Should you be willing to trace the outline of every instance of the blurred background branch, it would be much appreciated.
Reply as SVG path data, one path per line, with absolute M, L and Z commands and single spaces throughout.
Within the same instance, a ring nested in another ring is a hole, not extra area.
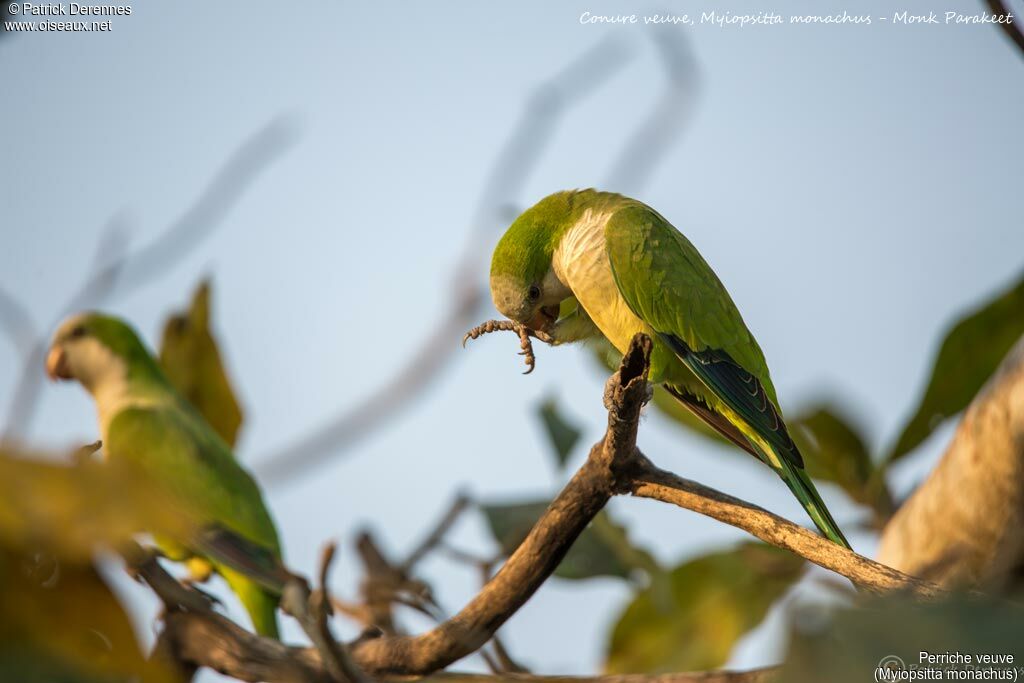
M 454 271 L 449 299 L 454 303 L 400 370 L 356 406 L 269 455 L 256 457 L 254 466 L 261 480 L 272 486 L 299 476 L 323 461 L 341 455 L 362 438 L 388 422 L 412 402 L 438 377 L 458 348 L 456 343 L 487 301 L 486 265 L 497 232 L 518 214 L 517 199 L 568 110 L 599 88 L 634 58 L 634 49 L 621 39 L 613 38 L 601 41 L 537 87 L 528 97 L 521 118 L 508 136 L 485 183 L 472 220 L 470 238 Z M 654 32 L 653 38 L 665 75 L 665 89 L 649 115 L 636 128 L 609 174 L 611 186 L 634 192 L 640 190 L 686 126 L 696 94 L 696 67 L 686 42 L 676 34 Z
M 188 255 L 223 222 L 224 218 L 263 172 L 295 144 L 298 138 L 296 123 L 289 118 L 278 118 L 254 133 L 235 150 L 199 196 L 180 216 L 148 243 L 134 250 L 127 250 L 127 238 L 118 219 L 112 220 L 100 241 L 95 264 L 78 290 L 31 342 L 27 341 L 32 329 L 30 315 L 7 294 L 0 295 L 0 320 L 23 353 L 22 370 L 16 385 L 0 441 L 17 441 L 29 430 L 37 405 L 43 374 L 41 370 L 49 333 L 64 315 L 107 304 L 114 296 L 136 290 L 166 273 Z
M 1016 46 L 1022 58 L 1024 58 L 1024 16 L 1019 12 L 1014 12 L 1005 0 L 984 0 L 993 15 L 1004 16 L 1009 14 L 1013 14 L 1013 22 L 1000 23 L 999 27 Z

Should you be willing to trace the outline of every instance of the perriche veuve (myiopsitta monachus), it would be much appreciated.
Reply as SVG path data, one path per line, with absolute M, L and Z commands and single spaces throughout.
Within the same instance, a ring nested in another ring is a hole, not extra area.
M 499 241 L 492 258 L 490 284 L 494 304 L 501 313 L 533 330 L 548 333 L 557 345 L 602 335 L 623 354 L 636 334 L 643 331 L 653 340 L 649 380 L 662 385 L 679 401 L 718 432 L 771 467 L 783 479 L 822 533 L 833 542 L 850 547 L 805 471 L 802 457 L 787 431 L 763 353 L 722 283 L 693 245 L 661 215 L 647 205 L 619 194 L 577 189 L 549 195 L 517 218 Z M 574 312 L 559 317 L 563 302 L 576 299 Z
M 154 536 L 158 549 L 169 559 L 186 563 L 195 578 L 202 580 L 215 570 L 222 575 L 246 608 L 258 634 L 278 638 L 276 610 L 279 602 L 280 550 L 276 529 L 255 482 L 236 460 L 230 448 L 191 405 L 178 395 L 133 329 L 118 318 L 87 312 L 70 318 L 57 330 L 46 359 L 46 371 L 52 379 L 78 380 L 95 400 L 105 457 L 132 464 L 168 490 L 201 529 L 188 539 Z

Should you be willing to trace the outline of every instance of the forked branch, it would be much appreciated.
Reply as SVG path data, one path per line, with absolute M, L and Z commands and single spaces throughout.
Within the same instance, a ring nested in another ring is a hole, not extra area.
M 635 446 L 641 409 L 646 401 L 651 342 L 645 335 L 637 335 L 605 392 L 609 407 L 606 434 L 593 446 L 586 461 L 550 505 L 524 541 L 480 592 L 456 615 L 424 633 L 413 636 L 386 633 L 358 640 L 347 649 L 358 668 L 372 675 L 430 675 L 480 649 L 533 594 L 555 570 L 575 540 L 614 494 L 630 494 L 675 504 L 745 530 L 768 543 L 789 550 L 876 593 L 904 592 L 922 599 L 932 599 L 944 593 L 938 587 L 906 575 L 839 546 L 798 525 L 751 504 L 656 468 Z M 294 681 L 324 681 L 336 679 L 322 662 L 323 643 L 319 648 L 294 648 L 253 636 L 210 610 L 173 611 L 165 618 L 165 634 L 186 664 L 213 668 L 243 680 Z M 750 672 L 674 675 L 665 679 L 677 683 L 702 680 L 765 681 L 771 672 L 759 670 Z

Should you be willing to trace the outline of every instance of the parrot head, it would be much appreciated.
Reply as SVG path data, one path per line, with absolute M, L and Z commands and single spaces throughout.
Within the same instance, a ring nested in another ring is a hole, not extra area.
M 492 259 L 490 275 L 490 287 L 494 305 L 501 314 L 532 329 L 547 332 L 558 317 L 560 303 L 573 293 L 559 278 L 553 269 L 553 256 L 561 238 L 572 221 L 575 192 L 560 192 L 545 198 L 519 216 L 506 231 L 496 247 Z
M 123 381 L 140 361 L 145 362 L 151 358 L 133 329 L 118 318 L 91 312 L 72 316 L 61 324 L 54 336 L 46 357 L 46 372 L 52 380 L 77 380 L 92 393 L 98 387 L 111 382 Z

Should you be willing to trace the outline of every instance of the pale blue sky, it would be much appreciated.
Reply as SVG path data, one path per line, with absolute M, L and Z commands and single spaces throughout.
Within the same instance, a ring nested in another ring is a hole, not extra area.
M 451 277 L 485 179 L 531 88 L 603 39 L 617 36 L 635 57 L 603 87 L 569 111 L 524 189 L 506 200 L 522 207 L 557 189 L 598 185 L 661 91 L 663 77 L 649 26 L 580 26 L 580 13 L 750 11 L 821 13 L 821 2 L 676 2 L 656 4 L 567 0 L 559 3 L 395 2 L 312 2 L 299 5 L 135 2 L 132 16 L 115 18 L 111 33 L 16 35 L 0 40 L 5 92 L 0 110 L 0 284 L 46 325 L 86 273 L 103 225 L 122 211 L 135 245 L 153 237 L 191 202 L 241 140 L 281 113 L 292 117 L 300 137 L 295 147 L 261 176 L 213 234 L 162 279 L 110 303 L 153 343 L 167 310 L 182 306 L 202 274 L 214 274 L 217 326 L 247 411 L 240 456 L 250 462 L 352 404 L 384 380 L 449 305 Z M 956 313 L 1013 280 L 1024 265 L 1019 189 L 1024 185 L 1024 141 L 1014 127 L 1024 119 L 1024 61 L 994 27 L 898 27 L 877 22 L 871 26 L 665 28 L 666 40 L 687 41 L 699 67 L 700 92 L 685 135 L 638 194 L 688 235 L 723 279 L 765 350 L 784 405 L 791 409 L 822 395 L 838 397 L 867 425 L 874 443 L 889 443 L 926 377 L 938 334 Z M 555 393 L 595 440 L 604 420 L 600 397 L 604 378 L 583 351 L 540 348 L 537 371 L 523 378 L 513 339 L 495 335 L 459 352 L 450 372 L 401 417 L 342 458 L 268 495 L 294 567 L 311 572 L 323 540 L 343 540 L 335 587 L 350 596 L 356 580 L 350 542 L 356 529 L 369 523 L 393 550 L 405 552 L 460 488 L 482 497 L 511 499 L 552 492 L 557 484 L 533 410 L 539 399 Z M 608 626 L 628 594 L 619 582 L 598 580 L 581 583 L 549 582 L 504 630 L 513 653 L 540 673 L 583 672 L 598 668 Z M 652 414 L 641 427 L 640 444 L 659 464 L 804 522 L 798 506 L 771 471 L 695 440 Z M 612 509 L 665 562 L 737 541 L 742 534 L 692 514 L 643 501 L 616 500 Z M 72 386 L 47 386 L 30 433 L 43 445 L 58 446 L 95 438 L 94 412 L 84 392 Z M 474 574 L 438 561 L 424 567 L 446 607 L 456 609 L 476 590 Z M 768 663 L 778 656 L 771 627 L 737 652 L 736 665 Z M 19 362 L 7 341 L 0 342 L 0 410 L 6 413 Z M 914 482 L 940 450 L 948 430 L 896 476 L 901 491 Z M 457 527 L 455 541 L 466 548 L 488 548 L 482 523 L 474 518 Z M 860 2 L 834 9 L 891 16 L 891 2 Z M 142 588 L 124 586 L 144 619 L 155 607 Z M 856 513 L 834 490 L 825 490 L 841 522 Z M 981 13 L 982 3 L 950 1 L 949 8 Z M 854 533 L 857 548 L 870 551 L 874 540 Z M 935 9 L 921 0 L 900 5 L 909 11 Z

